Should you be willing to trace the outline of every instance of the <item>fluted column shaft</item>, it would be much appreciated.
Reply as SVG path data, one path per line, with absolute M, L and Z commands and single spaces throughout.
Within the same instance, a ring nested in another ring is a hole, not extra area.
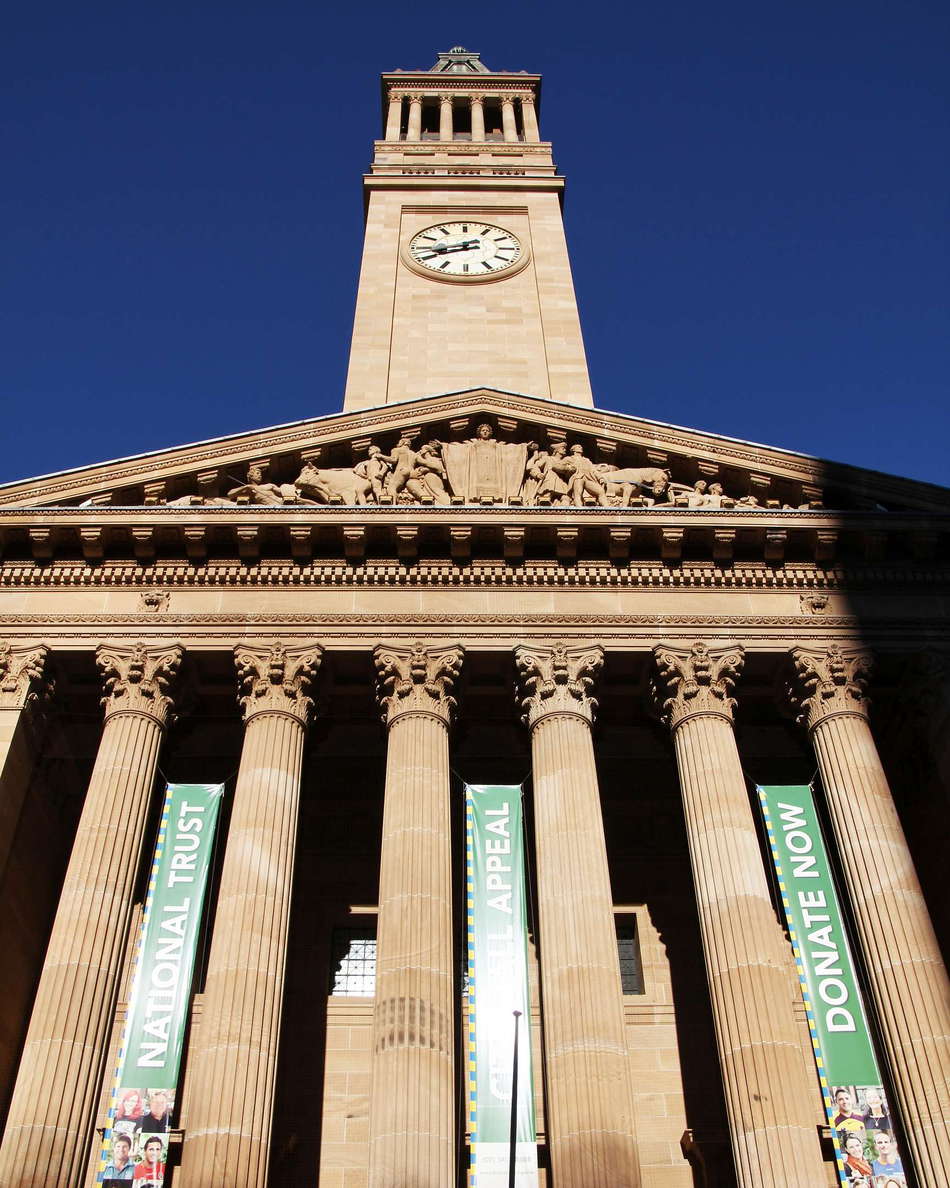
M 517 126 L 514 108 L 514 101 L 512 97 L 508 96 L 503 96 L 501 100 L 502 110 L 502 121 L 504 142 L 518 142 Z
M 451 141 L 453 138 L 453 99 L 451 95 L 442 95 L 440 98 L 440 140 L 445 141 Z
M 793 694 L 800 705 L 802 722 L 809 726 L 874 1003 L 907 1141 L 922 1188 L 943 1188 L 950 1183 L 950 984 L 909 850 L 869 725 L 864 688 L 871 668 L 870 653 L 832 648 L 820 653 L 798 648 L 793 654 L 796 672 Z
M 51 683 L 45 674 L 49 649 L 43 645 L 36 647 L 18 647 L 5 643 L 0 645 L 0 886 L 3 879 L 24 800 L 32 773 L 35 755 L 31 728 L 35 723 L 34 717 L 51 690 Z
M 311 703 L 307 691 L 320 663 L 320 649 L 312 646 L 285 649 L 276 644 L 271 650 L 236 649 L 246 726 L 213 929 L 200 1028 L 188 1058 L 187 1125 L 180 1180 L 184 1188 L 264 1188 L 267 1177 L 303 754 Z
M 411 95 L 407 129 L 407 141 L 419 141 L 421 137 L 422 115 L 422 97 L 419 95 Z
M 78 1188 L 85 1176 L 129 923 L 133 908 L 132 893 L 141 858 L 148 807 L 156 776 L 159 750 L 172 702 L 166 693 L 181 661 L 181 649 L 147 649 L 141 645 L 131 648 L 99 648 L 96 659 L 105 677 L 105 723 L 70 858 L 34 1005 L 0 1152 L 0 1184 L 7 1188 Z
M 473 142 L 484 141 L 485 137 L 484 104 L 482 96 L 473 96 L 471 100 L 471 137 Z
M 522 116 L 524 128 L 525 141 L 535 143 L 540 142 L 540 133 L 534 96 L 524 96 L 521 102 Z
M 816 1084 L 809 1084 L 794 1014 L 786 944 L 772 904 L 752 811 L 733 731 L 731 689 L 744 661 L 740 647 L 711 650 L 698 643 L 688 650 L 658 648 L 654 692 L 672 729 L 733 1152 L 739 1188 L 814 1188 L 826 1179 L 816 1132 Z
M 388 101 L 387 120 L 385 134 L 385 141 L 398 141 L 400 134 L 402 107 L 402 94 L 398 92 L 391 92 Z
M 613 1188 L 635 1188 L 640 1182 L 613 905 L 591 731 L 595 705 L 591 692 L 604 657 L 601 648 L 568 649 L 560 645 L 550 648 L 519 648 L 515 656 L 521 680 L 521 704 L 525 722 L 531 730 L 544 1034 L 548 1085 L 548 1130 L 553 1172 L 558 1188 L 582 1188 L 609 1184 Z
M 381 705 L 388 728 L 387 766 L 381 852 L 370 1136 L 370 1188 L 442 1188 L 455 1182 L 455 1109 L 451 835 L 448 730 L 454 701 L 450 695 L 463 658 L 460 647 L 425 649 L 419 644 L 412 648 L 379 647 L 375 653 Z

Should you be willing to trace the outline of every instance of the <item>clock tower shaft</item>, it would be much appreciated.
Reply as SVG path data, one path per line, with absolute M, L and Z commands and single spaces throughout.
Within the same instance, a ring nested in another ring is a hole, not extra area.
M 396 72 L 382 75 L 384 136 L 375 142 L 372 168 L 365 177 L 366 227 L 344 406 L 347 411 L 484 386 L 590 407 L 593 402 L 561 213 L 565 179 L 556 173 L 550 143 L 541 140 L 538 122 L 540 75 L 488 71 L 478 56 L 457 46 L 426 72 Z M 459 227 L 511 236 L 520 250 L 496 258 L 491 269 Z M 432 254 L 418 252 L 418 235 L 431 233 Z

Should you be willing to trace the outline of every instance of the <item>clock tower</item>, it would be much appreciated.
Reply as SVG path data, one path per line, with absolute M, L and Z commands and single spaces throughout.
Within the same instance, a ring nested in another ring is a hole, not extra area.
M 387 73 L 382 76 L 384 136 L 375 142 L 372 168 L 364 180 L 367 208 L 365 235 L 344 408 L 354 410 L 485 386 L 590 407 L 593 402 L 561 214 L 564 179 L 556 174 L 550 143 L 541 140 L 538 121 L 541 79 L 536 74 L 489 71 L 477 54 L 455 46 L 428 71 Z

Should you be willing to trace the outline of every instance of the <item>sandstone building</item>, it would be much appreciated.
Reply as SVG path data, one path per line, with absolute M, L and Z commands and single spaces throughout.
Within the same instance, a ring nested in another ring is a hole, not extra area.
M 561 217 L 564 183 L 539 128 L 540 77 L 490 71 L 477 55 L 456 48 L 427 71 L 383 75 L 383 125 L 366 182 L 366 233 L 344 405 L 341 413 L 73 470 L 0 487 L 0 863 L 4 960 L 0 966 L 0 1185 L 69 1188 L 93 1184 L 164 780 L 227 784 L 166 1181 L 178 1187 L 447 1188 L 465 1182 L 462 782 L 525 784 L 531 899 L 532 1026 L 541 1182 L 556 1188 L 833 1185 L 837 1180 L 806 1017 L 751 784 L 806 784 L 815 776 L 904 1162 L 924 1188 L 950 1184 L 950 996 L 944 962 L 950 935 L 947 893 L 949 492 L 934 486 L 594 408 Z

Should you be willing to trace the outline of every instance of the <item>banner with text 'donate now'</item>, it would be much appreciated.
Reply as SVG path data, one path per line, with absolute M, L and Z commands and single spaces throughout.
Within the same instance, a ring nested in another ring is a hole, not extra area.
M 146 898 L 123 1037 L 120 1047 L 97 1181 L 110 1187 L 130 1181 L 145 1188 L 160 1188 L 165 1183 L 169 1136 L 176 1099 L 196 950 L 220 804 L 225 785 L 168 784 L 166 792 Z
M 855 1188 L 906 1188 L 906 1174 L 872 1041 L 853 958 L 811 787 L 806 785 L 757 787 L 805 1004 L 821 1087 L 833 1137 L 840 1183 Z
M 527 935 L 521 790 L 520 786 L 466 785 L 468 984 L 469 1023 L 468 1048 L 469 1125 L 471 1144 L 470 1184 L 475 1188 L 508 1188 L 512 1157 L 517 1188 L 537 1188 L 538 1178 L 530 1031 L 530 1008 L 527 971 Z M 515 1143 L 511 1144 L 513 1115 Z

